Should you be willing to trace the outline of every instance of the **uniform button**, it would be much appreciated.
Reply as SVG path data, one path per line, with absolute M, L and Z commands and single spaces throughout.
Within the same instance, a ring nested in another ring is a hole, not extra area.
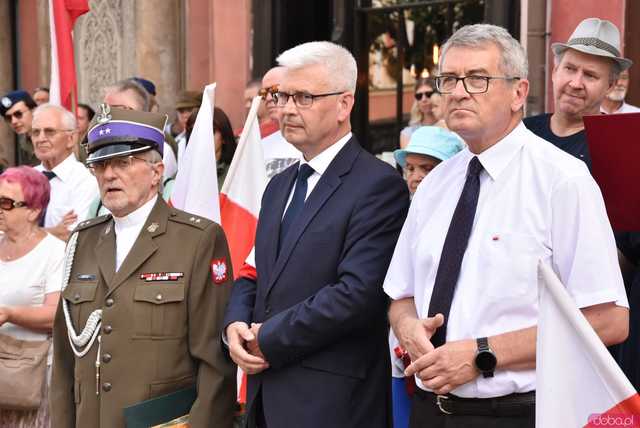
M 81 296 L 79 295 L 81 294 L 77 293 L 74 296 L 74 300 L 77 301 L 79 300 Z
M 161 301 L 163 298 L 162 293 L 161 295 L 160 293 L 156 295 L 155 298 L 157 301 Z
M 103 327 L 103 332 L 106 334 L 110 334 L 112 331 L 112 327 L 111 325 L 107 325 Z
M 108 382 L 104 382 L 102 386 L 103 391 L 107 392 L 111 391 L 112 387 L 112 384 Z
M 110 362 L 112 358 L 111 354 L 107 353 L 106 353 L 102 355 L 102 360 L 104 363 L 108 363 Z
M 267 314 L 268 315 L 271 311 L 271 309 L 268 305 L 265 309 L 265 314 Z
M 115 301 L 111 298 L 107 298 L 109 299 L 106 299 L 105 304 L 108 308 L 109 307 L 113 306 L 114 302 Z

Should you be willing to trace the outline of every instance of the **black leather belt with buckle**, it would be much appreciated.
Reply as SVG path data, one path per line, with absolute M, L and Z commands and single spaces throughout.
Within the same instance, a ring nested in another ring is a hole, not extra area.
M 468 398 L 458 397 L 451 394 L 443 395 L 439 395 L 416 388 L 416 394 L 425 400 L 434 404 L 443 414 L 452 415 L 483 416 L 529 416 L 535 414 L 535 391 L 524 393 L 516 393 L 504 396 L 491 398 Z

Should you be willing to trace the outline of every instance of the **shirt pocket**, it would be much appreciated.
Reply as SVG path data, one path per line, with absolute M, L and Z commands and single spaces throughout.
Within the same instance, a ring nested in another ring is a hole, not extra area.
M 487 237 L 481 249 L 481 259 L 484 259 L 479 268 L 483 273 L 481 283 L 485 285 L 487 296 L 493 300 L 516 299 L 530 300 L 537 298 L 538 278 L 537 272 L 538 266 L 538 261 L 545 258 L 545 250 L 542 244 L 532 235 L 517 233 L 503 233 L 497 232 Z
M 70 282 L 66 288 L 62 292 L 62 297 L 67 301 L 68 305 L 69 313 L 71 317 L 73 325 L 78 335 L 82 331 L 90 314 L 95 308 L 94 302 L 96 295 L 98 283 L 97 281 L 84 281 L 80 282 Z
M 145 284 L 136 286 L 134 294 L 134 338 L 149 339 L 166 339 L 183 337 L 186 333 L 187 320 L 186 316 L 185 291 L 185 284 L 172 282 L 161 284 Z

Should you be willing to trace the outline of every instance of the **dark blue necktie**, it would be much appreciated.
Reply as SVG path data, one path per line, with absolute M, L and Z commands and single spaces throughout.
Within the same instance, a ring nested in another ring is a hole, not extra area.
M 468 166 L 466 180 L 461 195 L 454 212 L 444 243 L 429 306 L 428 316 L 432 317 L 439 313 L 444 315 L 444 325 L 437 329 L 431 340 L 432 344 L 437 347 L 445 343 L 446 339 L 446 329 L 455 288 L 457 283 L 464 254 L 467 247 L 473 224 L 479 195 L 480 185 L 479 175 L 483 168 L 477 157 L 473 157 Z
M 49 181 L 56 177 L 56 174 L 52 171 L 48 171 L 42 170 L 42 174 L 46 176 Z M 43 212 L 39 221 L 39 226 L 42 227 L 44 226 L 46 211 L 47 207 L 43 208 Z
M 280 230 L 280 248 L 291 225 L 302 211 L 304 206 L 307 190 L 307 180 L 315 171 L 307 164 L 302 164 L 299 168 L 295 184 L 294 192 L 291 200 L 282 220 Z

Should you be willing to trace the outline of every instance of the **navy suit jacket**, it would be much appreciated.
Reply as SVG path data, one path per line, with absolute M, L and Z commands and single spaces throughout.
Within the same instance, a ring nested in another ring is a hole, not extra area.
M 248 376 L 247 407 L 251 413 L 256 395 L 261 388 L 264 413 L 269 427 L 341 428 L 368 427 L 391 427 L 390 372 L 388 345 L 387 301 L 382 284 L 409 205 L 407 186 L 395 170 L 368 153 L 352 138 L 338 153 L 306 200 L 302 213 L 292 224 L 287 236 L 278 249 L 281 219 L 297 174 L 297 163 L 272 178 L 264 192 L 255 241 L 257 282 L 244 279 L 236 281 L 225 319 L 225 325 L 238 321 L 262 323 L 258 338 L 259 345 L 271 367 L 258 375 Z

